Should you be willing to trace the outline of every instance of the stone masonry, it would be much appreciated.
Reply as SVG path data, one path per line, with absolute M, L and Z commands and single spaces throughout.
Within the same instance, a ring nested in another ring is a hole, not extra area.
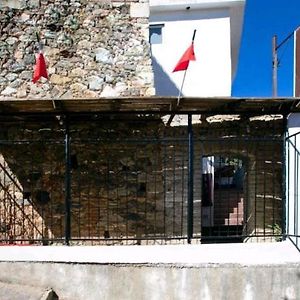
M 149 6 L 146 0 L 124 2 L 120 1 L 56 0 L 8 0 L 0 2 L 0 99 L 18 98 L 22 99 L 31 98 L 82 98 L 154 95 L 153 76 L 148 38 L 148 26 Z M 48 72 L 49 80 L 42 79 L 36 84 L 32 83 L 32 78 L 35 62 L 35 57 L 39 50 L 38 35 L 42 44 Z

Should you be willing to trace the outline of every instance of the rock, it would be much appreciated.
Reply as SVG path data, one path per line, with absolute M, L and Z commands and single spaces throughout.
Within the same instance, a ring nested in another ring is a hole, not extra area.
M 31 65 L 35 63 L 35 55 L 33 54 L 29 54 L 25 55 L 23 60 L 26 65 Z
M 73 31 L 77 30 L 79 27 L 79 23 L 76 17 L 75 17 L 71 15 L 67 19 L 64 23 L 64 27 L 67 28 L 71 29 Z
M 30 19 L 30 15 L 26 13 L 22 13 L 20 17 L 21 22 L 25 22 L 29 20 Z
M 25 98 L 27 96 L 27 92 L 26 89 L 19 89 L 16 94 L 16 97 L 19 98 Z
M 73 98 L 73 94 L 71 90 L 68 90 L 68 91 L 64 93 L 61 97 L 61 99 L 72 99 Z
M 97 9 L 93 11 L 93 15 L 97 16 L 98 17 L 103 17 L 101 18 L 108 16 L 110 12 L 108 9 Z
M 71 47 L 73 44 L 73 40 L 70 35 L 64 34 L 66 33 L 61 33 L 57 38 L 57 44 L 61 47 Z
M 52 76 L 51 74 L 50 81 L 51 83 L 59 85 L 65 85 L 67 83 L 72 81 L 72 79 L 68 77 L 55 74 L 53 74 Z
M 6 39 L 6 43 L 9 45 L 15 45 L 18 40 L 18 39 L 14 37 L 10 37 Z
M 149 3 L 131 3 L 130 6 L 130 16 L 133 18 L 148 18 L 149 16 Z
M 51 48 L 47 47 L 47 49 L 45 46 L 44 51 L 45 56 L 50 57 L 48 58 L 53 57 L 53 58 L 56 57 L 58 54 L 59 56 L 60 50 L 59 48 Z
M 94 44 L 87 40 L 81 40 L 83 41 L 79 41 L 77 45 L 78 49 L 88 49 L 92 48 L 93 45 Z
M 7 81 L 7 79 L 3 77 L 0 77 L 0 84 L 5 84 Z
M 48 69 L 47 67 L 48 75 L 55 74 L 56 72 L 56 68 L 52 67 L 49 67 Z
M 10 82 L 14 81 L 18 76 L 18 74 L 14 73 L 9 73 L 6 75 L 6 79 Z
M 30 83 L 30 94 L 36 95 L 37 94 L 43 93 L 43 91 L 42 86 L 38 83 L 34 84 L 36 83 Z
M 89 90 L 85 90 L 83 93 L 83 96 L 87 98 L 98 98 L 99 96 L 97 92 Z
M 12 1 L 0 1 L 0 8 L 4 7 L 8 7 L 12 9 L 24 9 L 22 8 L 26 7 L 26 1 L 24 0 L 17 0 L 19 1 L 14 0 Z
M 94 20 L 90 17 L 89 17 L 85 19 L 82 24 L 83 27 L 88 27 L 86 28 L 94 27 L 95 25 L 95 20 Z
M 14 80 L 14 81 L 10 83 L 10 87 L 13 88 L 17 88 L 24 82 L 20 79 L 18 79 Z
M 106 75 L 105 78 L 105 82 L 108 83 L 112 83 L 114 80 L 113 76 L 109 75 Z
M 137 66 L 131 63 L 127 64 L 125 64 L 124 67 L 125 70 L 134 71 L 135 71 L 136 67 Z
M 110 86 L 106 85 L 100 95 L 100 97 L 114 97 L 118 96 L 118 92 Z
M 116 85 L 115 90 L 118 95 L 119 95 L 123 92 L 126 91 L 127 87 L 127 86 L 126 84 L 122 82 L 118 82 Z
M 28 80 L 32 79 L 33 73 L 33 71 L 24 71 L 22 72 L 21 72 L 19 76 L 20 78 L 21 79 Z
M 15 52 L 14 56 L 16 60 L 20 60 L 23 59 L 24 53 L 23 51 L 18 50 L 16 51 Z
M 24 63 L 19 62 L 21 63 L 16 63 L 12 65 L 10 70 L 14 72 L 20 73 L 21 72 L 25 70 L 25 66 Z
M 9 96 L 17 92 L 18 91 L 14 88 L 8 86 L 8 87 L 5 88 L 1 93 L 1 95 L 5 96 Z
M 154 80 L 154 74 L 151 72 L 144 72 L 140 74 L 139 75 L 139 76 L 142 80 L 144 83 L 144 84 L 148 84 L 150 85 Z
M 87 71 L 82 68 L 74 68 L 76 69 L 72 69 L 70 75 L 70 77 L 78 77 L 83 78 L 87 73 Z
M 104 79 L 98 76 L 92 76 L 88 78 L 88 86 L 90 90 L 100 90 L 102 87 L 104 80 Z
M 31 8 L 36 8 L 40 7 L 40 0 L 27 0 L 27 5 Z
M 70 87 L 72 91 L 77 92 L 82 92 L 86 90 L 87 90 L 87 86 L 83 84 L 79 83 L 75 83 L 70 86 Z
M 107 49 L 103 48 L 98 48 L 96 49 L 95 50 L 95 59 L 97 62 L 101 62 L 105 64 L 112 64 L 113 61 L 109 51 Z
M 1 95 L 8 96 L 12 95 L 12 94 L 16 93 L 17 90 L 14 88 L 10 87 L 6 87 L 1 93 Z
M 56 39 L 57 33 L 55 32 L 53 32 L 49 30 L 47 30 L 46 32 L 45 30 L 44 37 L 47 39 Z
M 155 88 L 153 87 L 151 87 L 147 89 L 144 95 L 145 96 L 155 96 L 156 92 Z

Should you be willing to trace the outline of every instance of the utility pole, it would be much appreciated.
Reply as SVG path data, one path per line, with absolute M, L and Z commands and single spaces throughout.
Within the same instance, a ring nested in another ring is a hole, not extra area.
M 294 54 L 294 94 L 293 92 L 294 97 L 300 97 L 300 27 L 299 27 L 295 30 L 294 43 L 295 43 L 294 48 L 295 53 Z
M 277 97 L 278 95 L 277 79 L 278 67 L 277 45 L 277 35 L 274 35 L 272 39 L 272 56 L 273 60 L 272 61 L 273 66 L 272 71 L 273 69 L 272 76 L 272 92 L 273 98 Z
M 278 81 L 277 77 L 278 71 L 278 63 L 279 65 L 278 56 L 278 49 L 283 45 L 293 36 L 294 36 L 294 31 L 288 35 L 281 43 L 277 45 L 277 36 L 275 35 L 273 36 L 272 41 L 272 65 L 273 63 L 272 70 L 272 91 L 273 97 L 277 97 L 278 95 Z

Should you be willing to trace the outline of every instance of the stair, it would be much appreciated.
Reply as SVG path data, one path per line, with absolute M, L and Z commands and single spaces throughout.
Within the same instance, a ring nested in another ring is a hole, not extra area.
M 220 190 L 215 190 L 214 209 L 214 225 L 222 226 L 223 225 L 229 226 L 234 225 L 242 225 L 244 220 L 243 212 L 244 212 L 243 194 L 241 191 L 234 189 L 226 189 L 222 190 L 218 189 Z
M 243 226 L 241 225 L 221 225 L 223 226 L 202 227 L 201 236 L 201 243 L 207 244 L 210 243 L 239 243 L 243 242 L 243 238 L 241 237 L 243 230 Z

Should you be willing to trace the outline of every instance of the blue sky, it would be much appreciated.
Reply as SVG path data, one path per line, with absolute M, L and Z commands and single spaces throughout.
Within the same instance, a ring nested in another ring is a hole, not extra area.
M 240 50 L 238 70 L 235 79 L 233 83 L 232 96 L 241 97 L 247 96 L 251 97 L 272 97 L 272 38 L 275 33 L 278 37 L 278 44 L 282 41 L 295 29 L 300 26 L 300 0 L 246 0 L 243 31 Z M 293 96 L 293 37 L 278 50 L 278 56 L 280 61 L 280 65 L 278 71 L 278 96 Z

